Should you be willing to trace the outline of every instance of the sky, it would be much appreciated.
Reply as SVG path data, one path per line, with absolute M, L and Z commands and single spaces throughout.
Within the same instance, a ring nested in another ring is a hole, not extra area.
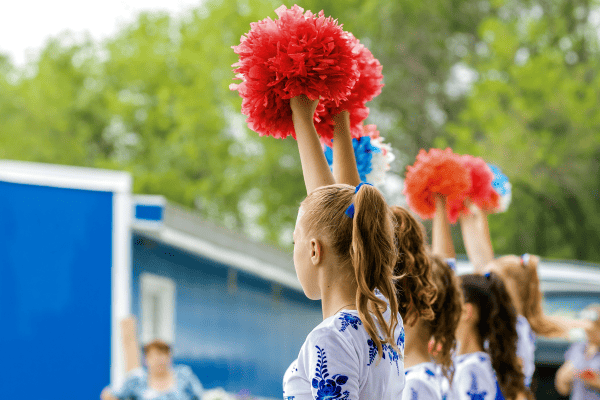
M 42 48 L 48 38 L 59 36 L 63 32 L 68 30 L 82 36 L 87 31 L 94 39 L 99 40 L 110 36 L 117 31 L 120 26 L 134 20 L 135 16 L 141 11 L 165 11 L 177 14 L 200 4 L 203 0 L 49 0 L 8 0 L 3 3 L 0 15 L 0 53 L 9 55 L 13 63 L 20 66 L 26 62 L 28 55 L 33 56 Z

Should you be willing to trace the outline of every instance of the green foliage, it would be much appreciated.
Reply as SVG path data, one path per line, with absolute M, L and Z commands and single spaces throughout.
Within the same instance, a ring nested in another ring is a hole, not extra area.
M 367 45 L 384 66 L 385 90 L 371 105 L 370 123 L 377 123 L 382 135 L 396 148 L 397 160 L 392 169 L 401 176 L 420 148 L 451 145 L 458 152 L 476 154 L 500 166 L 513 182 L 513 204 L 506 214 L 489 217 L 497 253 L 531 252 L 547 256 L 600 260 L 600 212 L 598 162 L 600 158 L 600 112 L 597 108 L 600 86 L 597 30 L 587 22 L 597 3 L 579 0 L 510 1 L 448 0 L 387 2 L 374 0 L 318 1 L 298 2 L 304 8 L 334 16 Z M 163 194 L 172 201 L 196 208 L 207 218 L 253 235 L 257 238 L 289 248 L 298 204 L 305 194 L 295 140 L 262 138 L 247 129 L 240 111 L 242 99 L 228 89 L 233 77 L 231 65 L 238 60 L 231 48 L 250 27 L 250 23 L 269 16 L 273 18 L 280 1 L 206 0 L 196 10 L 180 18 L 162 14 L 143 14 L 104 43 L 84 42 L 73 44 L 62 37 L 50 40 L 35 61 L 23 68 L 16 68 L 4 57 L 0 57 L 0 158 L 4 158 L 126 170 L 133 174 L 135 193 Z M 462 73 L 477 78 L 471 87 L 458 79 Z

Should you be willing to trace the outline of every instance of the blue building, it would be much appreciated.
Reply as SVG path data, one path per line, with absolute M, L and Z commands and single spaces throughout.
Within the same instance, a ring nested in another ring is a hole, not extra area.
M 0 160 L 0 322 L 0 345 L 4 350 L 0 386 L 9 398 L 67 399 L 95 399 L 107 383 L 119 384 L 125 377 L 119 321 L 130 313 L 138 318 L 138 332 L 142 343 L 158 337 L 173 344 L 174 362 L 190 365 L 206 388 L 222 387 L 229 392 L 242 392 L 263 397 L 280 398 L 282 376 L 290 362 L 294 360 L 306 335 L 321 321 L 320 303 L 308 300 L 304 295 L 295 274 L 291 255 L 236 234 L 203 220 L 191 211 L 169 203 L 159 196 L 131 196 L 131 176 L 123 172 Z

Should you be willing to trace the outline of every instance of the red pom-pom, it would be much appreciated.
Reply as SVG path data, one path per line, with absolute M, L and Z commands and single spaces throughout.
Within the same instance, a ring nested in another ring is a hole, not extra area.
M 491 184 L 494 178 L 493 173 L 485 161 L 481 158 L 468 155 L 463 155 L 460 160 L 465 169 L 469 172 L 471 183 L 470 190 L 461 196 L 448 201 L 448 217 L 451 223 L 455 223 L 461 214 L 468 214 L 469 210 L 465 204 L 467 198 L 481 209 L 496 209 L 499 205 L 500 197 Z
M 242 113 L 248 116 L 247 121 L 250 128 L 262 136 L 269 135 L 279 138 L 284 138 L 291 134 L 295 136 L 288 99 L 303 94 L 313 100 L 319 98 L 332 100 L 337 104 L 348 97 L 359 75 L 356 56 L 353 52 L 354 44 L 334 18 L 325 18 L 322 10 L 317 16 L 296 5 L 289 10 L 283 5 L 276 10 L 279 19 L 274 21 L 269 18 L 251 24 L 251 30 L 243 37 L 239 46 L 232 46 L 240 61 L 234 65 L 237 79 L 243 80 L 240 84 L 229 86 L 233 90 L 237 90 L 242 98 Z M 315 121 L 320 122 L 318 115 L 324 111 L 322 104 L 317 110 Z
M 325 113 L 319 114 L 320 122 L 316 124 L 317 133 L 327 142 L 332 143 L 334 126 L 332 119 L 333 116 L 344 110 L 348 110 L 350 115 L 350 125 L 352 136 L 357 139 L 361 137 L 363 130 L 363 121 L 369 116 L 369 109 L 365 104 L 380 94 L 383 86 L 382 82 L 383 78 L 381 64 L 366 47 L 350 33 L 347 34 L 354 44 L 354 53 L 358 62 L 358 70 L 360 75 L 350 94 L 346 100 L 340 101 L 338 105 L 334 101 L 328 100 L 324 100 Z
M 449 202 L 461 197 L 470 189 L 470 181 L 469 172 L 464 168 L 458 155 L 454 154 L 449 147 L 446 150 L 432 149 L 427 152 L 422 149 L 417 156 L 415 164 L 407 167 L 404 191 L 409 207 L 420 216 L 425 219 L 433 218 L 435 212 L 435 193 L 445 196 Z

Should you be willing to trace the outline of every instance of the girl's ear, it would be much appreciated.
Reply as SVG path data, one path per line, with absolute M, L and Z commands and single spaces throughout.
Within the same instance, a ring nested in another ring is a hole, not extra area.
M 317 265 L 321 263 L 323 255 L 323 251 L 322 245 L 318 239 L 313 238 L 310 242 L 310 255 L 312 263 L 316 266 Z

